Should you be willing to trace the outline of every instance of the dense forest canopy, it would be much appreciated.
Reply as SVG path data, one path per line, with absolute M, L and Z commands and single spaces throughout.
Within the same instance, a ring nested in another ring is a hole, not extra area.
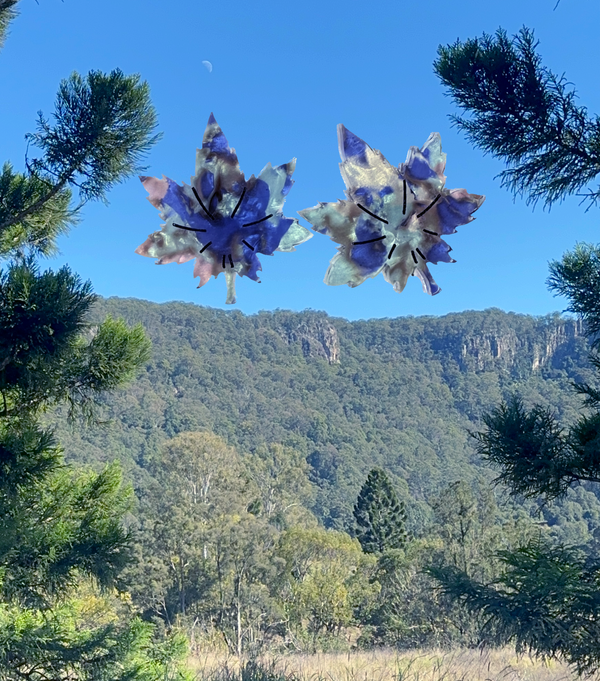
M 118 457 L 137 490 L 145 488 L 151 478 L 149 466 L 165 441 L 183 432 L 212 431 L 248 461 L 273 444 L 281 445 L 305 467 L 310 483 L 304 490 L 303 504 L 327 527 L 344 531 L 353 526 L 352 508 L 368 472 L 376 465 L 385 469 L 406 505 L 408 531 L 421 534 L 433 518 L 430 500 L 452 481 L 490 481 L 495 475 L 487 466 L 481 466 L 467 430 L 482 430 L 481 415 L 517 389 L 529 406 L 535 403 L 554 409 L 559 419 L 570 422 L 581 412 L 581 401 L 571 388 L 571 381 L 592 381 L 593 373 L 587 358 L 588 346 L 579 321 L 556 314 L 538 318 L 491 309 L 446 315 L 382 319 L 351 322 L 311 310 L 298 313 L 280 310 L 248 316 L 177 302 L 158 304 L 140 300 L 112 298 L 98 300 L 90 320 L 94 324 L 108 315 L 123 317 L 128 324 L 142 323 L 153 343 L 152 358 L 135 382 L 104 400 L 106 424 L 84 430 L 67 426 L 64 408 L 45 417 L 59 428 L 57 434 L 69 461 L 99 467 Z M 600 522 L 600 505 L 593 484 L 570 491 L 566 499 L 543 508 L 545 518 L 560 538 L 576 542 L 589 538 Z

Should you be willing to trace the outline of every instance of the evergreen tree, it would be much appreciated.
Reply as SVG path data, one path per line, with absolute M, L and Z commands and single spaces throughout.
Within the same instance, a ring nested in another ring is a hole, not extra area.
M 108 75 L 93 71 L 85 79 L 75 73 L 60 85 L 53 126 L 40 115 L 38 133 L 29 138 L 44 154 L 28 163 L 26 173 L 14 172 L 7 162 L 0 174 L 0 257 L 9 261 L 7 271 L 0 271 L 0 631 L 0 678 L 50 681 L 61 678 L 150 680 L 168 678 L 177 660 L 186 653 L 186 640 L 179 634 L 160 644 L 152 643 L 153 626 L 135 617 L 95 626 L 73 594 L 82 580 L 91 578 L 106 596 L 122 588 L 120 573 L 129 560 L 130 537 L 121 522 L 132 501 L 132 487 L 123 485 L 120 468 L 115 462 L 98 474 L 66 467 L 52 430 L 42 426 L 40 416 L 53 405 L 68 401 L 72 421 L 80 415 L 93 422 L 99 397 L 128 381 L 150 358 L 150 343 L 140 325 L 129 329 L 122 320 L 107 319 L 90 335 L 86 317 L 96 298 L 91 289 L 66 267 L 40 274 L 34 257 L 53 253 L 57 236 L 75 223 L 80 206 L 70 209 L 70 186 L 78 186 L 81 200 L 104 199 L 107 190 L 137 170 L 137 159 L 157 138 L 150 136 L 156 119 L 146 84 L 117 70 Z M 0 0 L 0 39 L 14 13 L 15 2 Z
M 374 468 L 370 472 L 360 491 L 353 513 L 357 526 L 356 535 L 365 553 L 382 553 L 387 550 L 401 548 L 406 544 L 407 536 L 405 529 L 406 516 L 403 502 L 399 501 L 388 477 L 382 469 Z
M 509 184 L 519 191 L 529 190 L 533 201 L 545 195 L 547 205 L 580 187 L 597 175 L 600 164 L 600 118 L 588 121 L 584 109 L 573 106 L 574 93 L 565 94 L 562 81 L 540 67 L 531 32 L 524 28 L 515 42 L 518 54 L 501 30 L 496 44 L 488 37 L 438 49 L 441 56 L 434 66 L 460 105 L 475 112 L 475 122 L 458 121 L 475 143 L 513 163 L 525 162 L 505 174 Z M 482 613 L 497 629 L 496 642 L 514 640 L 518 649 L 542 656 L 562 657 L 584 675 L 600 669 L 600 558 L 594 545 L 577 549 L 556 545 L 541 535 L 518 549 L 497 552 L 504 566 L 503 575 L 489 584 L 480 583 L 457 566 L 437 566 L 430 569 L 445 593 L 462 602 L 474 613 Z M 551 411 L 537 406 L 527 410 L 517 394 L 483 418 L 487 432 L 470 434 L 478 443 L 478 454 L 501 471 L 494 482 L 507 484 L 512 495 L 550 499 L 562 497 L 574 483 L 600 482 L 600 391 L 586 384 L 574 384 L 576 392 L 586 396 L 585 405 L 593 414 L 583 416 L 567 429 L 559 425 Z M 600 248 L 577 243 L 575 251 L 550 264 L 549 287 L 572 300 L 568 310 L 582 317 L 591 342 L 590 362 L 600 371 Z
M 17 15 L 14 7 L 18 0 L 0 0 L 0 48 L 3 46 L 9 22 Z
M 501 186 L 507 186 L 518 195 L 529 194 L 528 203 L 544 198 L 546 207 L 582 187 L 598 176 L 600 164 L 600 118 L 589 119 L 585 107 L 577 107 L 574 102 L 576 96 L 574 91 L 566 92 L 564 76 L 559 77 L 540 65 L 540 58 L 535 51 L 533 31 L 523 27 L 511 42 L 502 29 L 498 29 L 495 40 L 489 35 L 438 48 L 439 59 L 434 62 L 434 71 L 449 89 L 457 105 L 473 114 L 473 120 L 449 116 L 474 145 L 506 161 L 511 168 L 500 173 Z M 586 195 L 595 203 L 600 196 L 599 190 Z

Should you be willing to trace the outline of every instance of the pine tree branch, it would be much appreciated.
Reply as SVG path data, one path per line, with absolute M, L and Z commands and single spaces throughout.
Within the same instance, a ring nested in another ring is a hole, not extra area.
M 562 658 L 575 667 L 579 675 L 592 674 L 600 664 L 598 604 L 600 597 L 597 562 L 588 560 L 574 549 L 552 544 L 539 538 L 514 551 L 499 551 L 495 554 L 505 566 L 502 574 L 490 584 L 484 584 L 471 578 L 464 571 L 448 565 L 429 566 L 425 571 L 437 580 L 441 592 L 462 603 L 475 615 L 484 614 L 489 624 L 495 623 L 497 633 L 491 637 L 496 644 L 515 641 L 517 652 L 529 651 L 540 657 Z
M 590 349 L 595 350 L 600 346 L 600 247 L 584 243 L 577 243 L 573 252 L 567 252 L 560 261 L 550 261 L 549 266 L 550 275 L 546 283 L 550 289 L 556 291 L 556 295 L 561 295 L 570 298 L 571 302 L 566 310 L 576 314 L 582 318 L 586 325 L 586 335 L 592 340 Z M 595 368 L 600 369 L 600 362 Z
M 439 59 L 434 62 L 434 70 L 450 91 L 458 106 L 473 114 L 473 120 L 468 121 L 456 116 L 449 116 L 464 131 L 473 144 L 516 166 L 497 175 L 515 194 L 529 193 L 528 203 L 544 197 L 546 206 L 582 187 L 600 174 L 600 119 L 588 120 L 585 107 L 574 106 L 575 92 L 565 92 L 565 76 L 559 78 L 540 65 L 540 57 L 536 53 L 533 32 L 524 27 L 511 42 L 507 39 L 505 30 L 498 29 L 495 40 L 484 33 L 482 38 L 438 48 Z M 594 202 L 600 193 L 590 195 Z
M 47 194 L 53 187 L 53 182 L 31 171 L 27 175 L 14 171 L 9 163 L 5 163 L 0 172 L 0 223 L 11 220 L 40 199 L 46 199 L 44 204 L 19 222 L 0 230 L 0 257 L 7 256 L 24 257 L 23 248 L 27 246 L 41 255 L 47 256 L 56 253 L 55 240 L 58 236 L 67 232 L 68 224 L 75 225 L 77 209 L 70 211 L 71 190 L 66 186 L 51 198 L 47 200 Z
M 69 182 L 69 178 L 67 177 L 54 186 L 45 196 L 43 196 L 18 214 L 9 218 L 0 224 L 0 231 L 22 222 L 25 218 L 39 210 L 43 206 L 61 191 Z M 76 171 L 72 170 L 71 175 Z
M 16 17 L 17 13 L 14 8 L 18 0 L 0 0 L 0 48 L 3 47 L 9 23 Z
M 569 442 L 561 436 L 564 429 L 559 427 L 550 411 L 537 406 L 528 413 L 524 408 L 523 401 L 517 394 L 513 394 L 507 403 L 503 403 L 491 412 L 482 416 L 488 432 L 478 433 L 468 431 L 469 435 L 478 442 L 477 451 L 485 460 L 501 469 L 500 475 L 493 480 L 495 484 L 501 483 L 508 486 L 512 495 L 521 494 L 527 498 L 543 495 L 550 499 L 562 496 L 567 490 L 572 472 L 568 464 Z
M 105 200 L 106 191 L 115 184 L 144 169 L 137 162 L 158 140 L 160 135 L 150 135 L 156 126 L 156 113 L 150 101 L 148 85 L 137 76 L 126 76 L 118 69 L 109 74 L 93 71 L 84 79 L 77 72 L 61 82 L 55 106 L 56 125 L 51 126 L 40 112 L 38 119 L 38 132 L 27 135 L 28 140 L 44 151 L 44 159 L 34 159 L 28 167 L 32 178 L 40 179 L 37 170 L 55 176 L 58 180 L 49 190 L 30 204 L 0 222 L 0 233 L 34 215 L 70 184 L 79 186 L 81 203 L 71 216 L 89 199 Z M 77 175 L 84 179 L 81 183 L 75 181 Z

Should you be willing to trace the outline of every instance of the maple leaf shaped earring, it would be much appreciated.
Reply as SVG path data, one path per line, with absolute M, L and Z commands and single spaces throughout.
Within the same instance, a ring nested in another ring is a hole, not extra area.
M 464 189 L 444 190 L 446 154 L 442 153 L 440 133 L 432 133 L 422 148 L 410 147 L 406 161 L 397 168 L 391 165 L 379 151 L 375 150 L 340 124 L 338 128 L 338 142 L 341 159 L 340 170 L 347 188 L 347 200 L 340 200 L 336 203 L 321 203 L 317 206 L 299 211 L 300 215 L 313 225 L 315 231 L 328 235 L 339 244 L 338 252 L 331 261 L 324 280 L 326 284 L 333 286 L 344 284 L 354 288 L 383 270 L 385 280 L 393 285 L 395 291 L 402 292 L 410 275 L 416 275 L 421 279 L 424 292 L 434 296 L 441 291 L 431 275 L 426 263 L 455 262 L 449 255 L 450 247 L 440 236 L 455 233 L 457 227 L 475 219 L 471 215 L 485 201 L 485 196 L 467 193 Z
M 191 177 L 191 185 L 179 185 L 168 178 L 139 177 L 149 194 L 148 200 L 161 211 L 160 216 L 165 222 L 161 230 L 153 233 L 135 252 L 143 256 L 159 258 L 156 264 L 183 263 L 196 258 L 193 275 L 200 278 L 199 288 L 207 282 L 211 275 L 225 274 L 227 285 L 227 304 L 235 304 L 235 276 L 246 276 L 260 283 L 257 272 L 262 269 L 257 254 L 273 255 L 275 251 L 296 251 L 295 246 L 311 238 L 312 234 L 295 219 L 287 218 L 282 213 L 283 204 L 294 182 L 291 178 L 295 168 L 296 159 L 277 167 L 267 164 L 257 179 L 253 174 L 247 181 L 240 170 L 235 150 L 230 148 L 224 135 L 211 112 L 204 135 L 202 148 L 197 150 L 195 175 Z

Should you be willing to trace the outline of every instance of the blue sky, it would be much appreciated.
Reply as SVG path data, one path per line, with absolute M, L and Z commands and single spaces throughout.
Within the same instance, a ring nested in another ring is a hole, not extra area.
M 61 255 L 41 263 L 55 269 L 67 263 L 103 296 L 133 297 L 158 302 L 177 300 L 252 314 L 260 310 L 312 308 L 350 319 L 429 315 L 494 308 L 540 316 L 567 307 L 567 301 L 547 291 L 548 261 L 557 260 L 578 241 L 598 243 L 600 211 L 575 195 L 547 211 L 514 197 L 493 178 L 507 166 L 470 145 L 447 116 L 460 113 L 432 70 L 438 45 L 494 33 L 501 26 L 512 36 L 524 25 L 534 30 L 543 64 L 576 85 L 578 104 L 587 106 L 590 116 L 600 111 L 597 64 L 600 5 L 597 0 L 560 0 L 519 0 L 422 3 L 397 0 L 296 2 L 224 0 L 217 2 L 114 0 L 78 2 L 74 0 L 22 0 L 0 59 L 0 158 L 24 170 L 25 134 L 34 130 L 37 110 L 51 114 L 59 81 L 75 71 L 122 69 L 126 74 L 139 73 L 149 84 L 163 137 L 146 159 L 146 174 L 189 183 L 209 115 L 214 112 L 247 177 L 259 173 L 268 161 L 277 166 L 296 156 L 295 184 L 287 198 L 283 214 L 294 218 L 302 208 L 343 198 L 345 188 L 339 171 L 336 127 L 339 122 L 384 154 L 394 166 L 405 160 L 409 145 L 421 147 L 431 132 L 440 132 L 446 159 L 447 188 L 459 188 L 488 197 L 473 221 L 446 238 L 456 263 L 429 266 L 442 292 L 430 298 L 414 276 L 400 295 L 380 275 L 356 288 L 326 286 L 322 280 L 337 246 L 320 233 L 292 252 L 262 257 L 262 284 L 237 278 L 237 305 L 225 306 L 226 286 L 222 276 L 197 290 L 192 263 L 159 266 L 133 252 L 150 233 L 160 229 L 160 219 L 138 178 L 132 178 L 109 193 L 109 205 L 87 203 L 81 224 L 59 241 Z M 203 59 L 213 63 L 212 73 L 202 66 Z

